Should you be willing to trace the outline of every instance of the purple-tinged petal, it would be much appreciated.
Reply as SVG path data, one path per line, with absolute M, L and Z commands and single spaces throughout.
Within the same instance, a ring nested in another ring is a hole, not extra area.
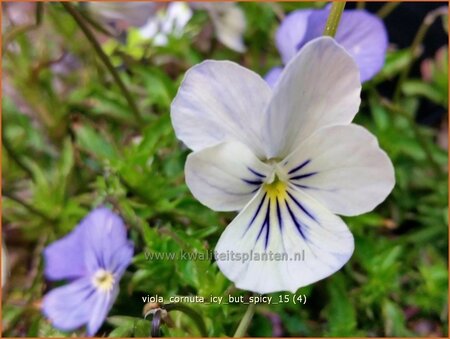
M 83 229 L 76 227 L 73 231 L 61 239 L 51 244 L 44 249 L 45 268 L 44 273 L 47 279 L 52 280 L 72 279 L 82 277 L 86 272 L 86 268 L 83 248 L 84 244 L 83 239 Z
M 90 336 L 94 336 L 98 331 L 105 319 L 114 302 L 117 297 L 119 290 L 118 288 L 114 288 L 111 292 L 104 293 L 100 293 L 92 309 L 92 313 L 88 323 L 87 324 L 87 334 Z
M 291 60 L 282 73 L 273 91 L 272 99 L 267 108 L 265 127 L 265 134 L 267 138 L 267 144 L 271 146 L 267 158 L 283 158 L 296 149 L 300 142 L 319 129 L 331 125 L 349 124 L 359 110 L 361 85 L 359 77 L 359 71 L 353 58 L 333 39 L 329 37 L 321 37 L 310 42 L 302 48 L 298 54 Z
M 278 66 L 271 69 L 264 77 L 264 78 L 269 85 L 269 86 L 273 88 L 275 85 L 277 81 L 283 70 L 283 67 Z
M 361 81 L 364 82 L 370 79 L 380 71 L 384 64 L 385 60 L 385 56 L 388 44 L 388 38 L 386 29 L 381 19 L 374 15 L 362 10 L 355 10 L 353 11 L 344 12 L 343 19 L 343 25 L 337 32 L 336 38 L 354 58 L 360 70 Z
M 86 265 L 90 273 L 94 273 L 101 268 L 109 270 L 114 256 L 116 252 L 129 245 L 127 238 L 126 229 L 122 219 L 116 214 L 103 206 L 94 210 L 80 223 L 80 227 L 84 229 L 85 239 L 85 251 Z
M 388 41 L 387 32 L 381 19 L 374 15 L 364 10 L 348 10 L 343 13 L 341 19 L 335 38 L 338 43 L 342 45 L 355 60 L 360 71 L 361 82 L 368 80 L 378 73 L 384 64 Z M 298 48 L 301 48 L 305 43 L 322 35 L 326 22 L 329 13 L 329 9 L 315 11 L 309 16 L 308 29 L 304 37 L 303 41 L 299 41 Z
M 114 273 L 116 281 L 123 275 L 123 273 L 130 263 L 132 258 L 134 249 L 133 250 L 133 245 L 131 241 L 125 244 L 119 249 L 114 253 L 109 263 L 108 269 Z
M 266 152 L 265 136 L 262 132 L 263 114 L 272 94 L 271 88 L 259 75 L 233 62 L 207 60 L 193 67 L 187 72 L 171 105 L 171 117 L 176 136 L 194 151 L 199 151 L 222 142 L 231 140 L 241 142 L 249 147 L 257 156 L 264 157 Z
M 90 278 L 86 277 L 77 280 L 65 286 L 54 289 L 44 296 L 43 303 L 43 312 L 50 321 L 54 327 L 60 330 L 67 331 L 74 330 L 87 323 L 92 316 L 93 307 L 97 302 L 99 295 L 95 289 Z
M 283 20 L 276 33 L 276 45 L 284 64 L 286 64 L 295 56 L 298 51 L 298 46 L 300 42 L 304 41 L 304 37 L 307 32 L 308 26 L 308 19 L 310 15 L 315 10 L 298 10 L 292 12 Z

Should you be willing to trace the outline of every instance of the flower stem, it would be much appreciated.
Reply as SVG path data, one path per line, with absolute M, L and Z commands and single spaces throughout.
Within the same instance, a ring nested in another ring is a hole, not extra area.
M 239 338 L 244 336 L 247 331 L 247 330 L 250 325 L 252 319 L 255 312 L 256 304 L 254 303 L 250 303 L 246 311 L 246 312 L 241 320 L 235 333 L 233 337 L 235 338 Z
M 331 8 L 330 13 L 327 20 L 323 35 L 333 37 L 335 36 L 340 20 L 343 11 L 345 7 L 346 2 L 342 2 L 333 2 Z
M 49 216 L 38 210 L 31 205 L 19 198 L 15 196 L 8 192 L 3 192 L 3 197 L 5 197 L 21 205 L 25 208 L 30 212 L 40 217 L 46 221 L 50 223 L 54 223 L 55 219 Z
M 386 18 L 389 14 L 397 8 L 401 3 L 402 2 L 387 2 L 377 13 L 377 15 L 382 19 Z
M 123 82 L 118 73 L 114 67 L 111 63 L 108 57 L 105 53 L 88 26 L 85 22 L 82 16 L 76 8 L 71 3 L 65 2 L 61 2 L 61 4 L 77 23 L 103 63 L 111 74 L 114 80 L 120 89 L 123 95 L 127 101 L 137 121 L 141 124 L 144 122 L 139 111 L 130 93 Z

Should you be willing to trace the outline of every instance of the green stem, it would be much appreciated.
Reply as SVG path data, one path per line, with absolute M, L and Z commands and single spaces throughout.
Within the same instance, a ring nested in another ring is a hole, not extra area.
M 8 198 L 18 203 L 24 207 L 29 211 L 34 214 L 51 223 L 55 222 L 55 219 L 52 218 L 46 215 L 42 212 L 36 209 L 32 206 L 19 198 L 13 195 L 8 192 L 3 192 L 3 196 Z
M 386 18 L 389 14 L 397 8 L 401 3 L 402 2 L 387 2 L 377 13 L 377 15 L 382 19 Z
M 413 54 L 411 60 L 400 75 L 395 89 L 393 102 L 397 103 L 400 97 L 401 93 L 402 86 L 404 82 L 407 78 L 410 71 L 413 63 L 418 56 L 418 51 L 420 46 L 424 39 L 426 34 L 431 26 L 438 17 L 442 15 L 447 15 L 448 11 L 447 7 L 440 7 L 428 13 L 423 21 L 416 34 L 410 48 L 410 52 Z
M 11 145 L 9 141 L 5 136 L 3 131 L 2 136 L 2 143 L 5 149 L 10 157 L 26 174 L 32 178 L 33 178 L 33 172 L 17 153 L 14 150 Z
M 254 303 L 250 303 L 246 311 L 246 312 L 241 320 L 235 333 L 233 337 L 235 338 L 239 338 L 243 337 L 246 333 L 248 328 L 250 325 L 252 319 L 255 312 L 256 304 Z
M 99 57 L 106 67 L 112 76 L 128 103 L 137 121 L 141 124 L 144 122 L 139 111 L 130 93 L 123 82 L 118 73 L 110 61 L 108 57 L 104 52 L 101 46 L 98 42 L 88 26 L 85 22 L 82 16 L 76 8 L 71 3 L 65 2 L 61 2 L 61 4 L 77 23 L 83 32 L 86 37 L 89 41 Z
M 204 322 L 200 314 L 190 307 L 184 304 L 178 303 L 174 303 L 170 304 L 166 304 L 162 307 L 165 309 L 169 312 L 170 311 L 174 311 L 174 310 L 182 312 L 188 316 L 194 321 L 198 328 L 202 337 L 208 337 L 208 333 Z
M 328 36 L 334 37 L 336 33 L 340 20 L 343 11 L 345 7 L 346 2 L 345 1 L 343 2 L 333 2 L 331 8 L 330 13 L 327 20 L 323 35 Z

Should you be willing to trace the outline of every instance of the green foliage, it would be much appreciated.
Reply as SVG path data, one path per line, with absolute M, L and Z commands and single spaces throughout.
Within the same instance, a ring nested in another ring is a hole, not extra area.
M 184 182 L 184 165 L 188 152 L 175 137 L 170 120 L 170 105 L 185 71 L 193 65 L 207 58 L 233 60 L 263 75 L 270 68 L 281 63 L 272 38 L 278 23 L 276 13 L 325 4 L 267 3 L 242 3 L 248 27 L 244 37 L 248 50 L 243 56 L 224 47 L 207 34 L 211 24 L 205 12 L 196 12 L 184 35 L 170 38 L 166 46 L 156 47 L 131 30 L 126 41 L 108 39 L 102 44 L 142 112 L 144 124 L 137 124 L 122 93 L 112 80 L 73 21 L 58 4 L 45 4 L 43 24 L 28 34 L 20 33 L 3 53 L 3 83 L 14 93 L 2 96 L 3 154 L 3 237 L 14 261 L 3 296 L 3 336 L 84 336 L 83 330 L 67 334 L 56 331 L 40 313 L 39 304 L 49 287 L 43 276 L 43 247 L 68 233 L 87 212 L 99 204 L 105 204 L 122 214 L 135 245 L 135 256 L 121 283 L 121 292 L 99 334 L 111 337 L 149 337 L 151 320 L 143 318 L 144 296 L 249 296 L 247 292 L 236 289 L 208 256 L 233 215 L 213 212 L 193 198 Z M 441 336 L 447 336 L 448 302 L 448 218 L 447 151 L 437 144 L 438 129 L 418 125 L 415 121 L 421 100 L 429 100 L 447 109 L 448 99 L 447 47 L 443 47 L 438 57 L 428 63 L 429 79 L 407 78 L 401 86 L 401 98 L 394 104 L 402 110 L 393 110 L 379 94 L 378 85 L 395 81 L 414 59 L 409 49 L 389 51 L 383 70 L 363 87 L 363 102 L 356 121 L 374 133 L 396 168 L 396 186 L 389 198 L 373 212 L 357 217 L 345 218 L 355 237 L 356 249 L 350 262 L 336 275 L 300 290 L 294 296 L 306 295 L 306 304 L 294 303 L 292 293 L 273 293 L 274 300 L 288 300 L 271 305 L 259 304 L 248 334 L 255 336 L 272 336 L 279 325 L 284 336 L 423 336 L 413 324 L 424 320 Z M 199 314 L 211 336 L 231 336 L 245 312 L 243 304 L 186 304 Z M 164 336 L 200 336 L 195 319 L 185 312 L 174 309 L 162 329 Z M 183 252 L 204 255 L 206 260 L 179 260 Z M 176 253 L 178 259 L 149 259 L 149 255 Z M 60 73 L 54 71 L 51 65 L 64 65 L 68 70 Z M 204 34 L 207 46 L 201 45 Z

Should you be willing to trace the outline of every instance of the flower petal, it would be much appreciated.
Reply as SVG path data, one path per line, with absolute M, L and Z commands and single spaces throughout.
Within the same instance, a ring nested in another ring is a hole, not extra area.
M 286 64 L 296 55 L 299 50 L 299 43 L 303 41 L 308 28 L 308 19 L 310 15 L 315 10 L 297 10 L 288 14 L 283 20 L 276 33 L 276 45 L 284 64 Z
M 74 230 L 61 239 L 54 242 L 45 248 L 43 255 L 44 255 L 45 265 L 44 273 L 47 279 L 52 280 L 72 279 L 84 276 L 87 270 L 83 248 L 84 248 L 84 230 L 77 226 Z
M 80 227 L 84 228 L 86 236 L 84 236 L 86 264 L 90 273 L 94 273 L 101 268 L 110 271 L 117 267 L 117 263 L 115 259 L 116 254 L 124 248 L 130 248 L 130 243 L 127 238 L 127 231 L 122 219 L 116 214 L 107 208 L 101 207 L 94 210 L 81 222 Z M 128 255 L 120 257 L 123 261 L 123 265 L 128 265 L 131 259 Z
M 311 284 L 332 274 L 338 270 L 349 260 L 354 248 L 353 237 L 343 221 L 306 194 L 290 185 L 285 192 L 277 196 L 272 195 L 262 188 L 255 197 L 239 214 L 225 230 L 220 238 L 216 247 L 216 261 L 222 272 L 239 288 L 260 293 L 269 293 L 281 291 L 288 291 L 295 292 L 298 288 Z
M 90 336 L 94 336 L 98 331 L 101 326 L 105 320 L 108 313 L 117 297 L 119 290 L 116 286 L 111 292 L 100 293 L 95 303 L 92 308 L 92 315 L 87 324 L 87 334 Z
M 94 287 L 90 278 L 82 278 L 64 286 L 54 289 L 44 296 L 43 303 L 43 312 L 55 328 L 65 331 L 70 331 L 76 329 L 85 324 L 87 324 L 92 315 L 93 307 L 96 303 L 99 296 Z
M 292 183 L 306 192 L 325 206 L 335 213 L 348 216 L 361 214 L 372 210 L 386 198 L 394 187 L 395 181 L 394 169 L 390 160 L 384 151 L 380 149 L 377 140 L 372 134 L 362 127 L 353 124 L 346 126 L 334 126 L 322 129 L 318 131 L 306 140 L 288 157 L 282 163 Z
M 367 81 L 380 71 L 384 63 L 388 42 L 387 31 L 381 19 L 374 15 L 364 10 L 347 10 L 343 12 L 339 26 L 335 36 L 336 41 L 345 48 L 348 53 L 354 58 L 359 68 L 361 80 L 363 82 Z M 309 16 L 308 30 L 303 39 L 298 46 L 299 49 L 308 41 L 316 38 L 322 35 L 326 22 L 329 13 L 329 9 L 315 11 Z
M 265 81 L 273 88 L 276 84 L 283 70 L 283 67 L 273 67 L 264 77 Z
M 252 198 L 267 176 L 271 175 L 271 170 L 269 166 L 263 163 L 254 155 L 250 149 L 243 144 L 238 142 L 225 142 L 190 154 L 187 159 L 185 168 L 186 182 L 192 193 L 201 203 L 216 211 L 231 211 L 238 210 L 245 206 L 248 202 Z
M 349 54 L 330 37 L 322 37 L 307 43 L 285 68 L 274 90 L 273 97 L 268 107 L 266 130 L 270 147 L 268 157 L 276 157 L 283 158 L 292 152 L 299 144 L 303 140 L 320 128 L 331 125 L 346 124 L 351 122 L 359 108 L 361 87 L 358 68 Z
M 129 265 L 131 261 L 133 254 L 134 250 L 132 242 L 128 240 L 128 243 L 118 248 L 113 254 L 109 262 L 108 269 L 115 274 L 115 279 L 119 279 L 123 274 L 126 269 Z
M 197 151 L 224 141 L 235 140 L 246 144 L 258 156 L 264 155 L 262 132 L 263 114 L 271 95 L 271 89 L 261 77 L 255 73 L 232 62 L 226 61 L 213 61 L 209 60 L 193 67 L 187 72 L 171 107 L 171 118 L 177 137 L 193 150 Z
M 213 24 L 215 28 L 217 37 L 220 42 L 231 49 L 241 53 L 246 52 L 246 47 L 243 41 L 243 35 L 245 31 L 246 25 L 245 15 L 241 9 L 232 2 L 229 7 L 221 9 L 220 8 L 216 9 L 213 3 L 209 11 Z

